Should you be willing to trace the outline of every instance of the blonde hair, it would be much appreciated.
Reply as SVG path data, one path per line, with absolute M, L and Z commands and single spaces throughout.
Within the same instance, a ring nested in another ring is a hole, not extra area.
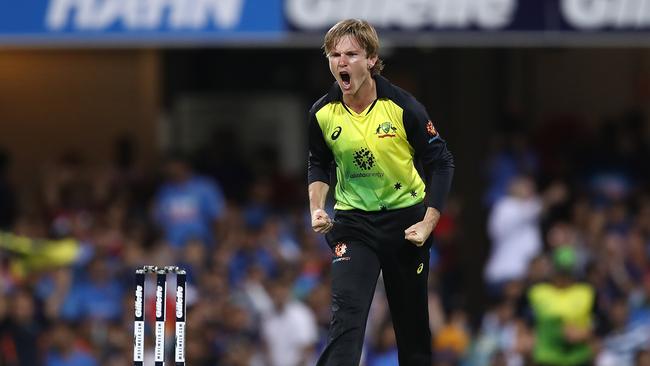
M 376 30 L 367 21 L 358 19 L 346 19 L 339 22 L 329 29 L 324 38 L 324 42 L 322 47 L 326 56 L 329 56 L 330 53 L 342 37 L 349 35 L 353 37 L 365 51 L 368 58 L 378 56 L 379 46 L 379 39 Z M 379 75 L 384 67 L 383 61 L 379 57 L 370 71 L 372 75 Z

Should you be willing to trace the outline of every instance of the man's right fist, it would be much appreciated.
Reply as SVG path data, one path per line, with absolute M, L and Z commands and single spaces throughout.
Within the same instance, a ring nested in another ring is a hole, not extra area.
M 311 215 L 312 227 L 315 232 L 324 234 L 330 231 L 333 226 L 333 222 L 325 211 L 321 209 L 315 209 Z

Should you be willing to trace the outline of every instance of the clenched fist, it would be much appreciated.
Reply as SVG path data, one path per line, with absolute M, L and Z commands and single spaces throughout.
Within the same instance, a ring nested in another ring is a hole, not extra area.
M 405 239 L 409 241 L 415 245 L 419 247 L 423 245 L 426 241 L 436 226 L 440 217 L 440 212 L 436 209 L 432 207 L 428 207 L 423 220 L 416 223 L 405 230 Z
M 324 234 L 330 231 L 333 226 L 333 222 L 330 218 L 326 211 L 321 209 L 317 209 L 312 212 L 311 217 L 311 221 L 312 227 L 315 232 Z
M 405 239 L 409 241 L 419 247 L 423 245 L 431 234 L 433 227 L 431 224 L 424 221 L 420 221 L 405 230 Z

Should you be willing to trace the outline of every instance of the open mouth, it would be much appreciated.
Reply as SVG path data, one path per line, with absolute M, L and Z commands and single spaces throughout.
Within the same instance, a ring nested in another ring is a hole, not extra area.
M 341 80 L 343 85 L 346 89 L 350 87 L 350 75 L 346 72 L 341 72 L 340 74 Z

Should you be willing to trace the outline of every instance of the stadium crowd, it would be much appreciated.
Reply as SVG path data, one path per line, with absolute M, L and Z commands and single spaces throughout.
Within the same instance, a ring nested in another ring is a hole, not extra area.
M 282 176 L 272 151 L 262 151 L 255 161 L 223 152 L 215 143 L 191 156 L 170 155 L 161 159 L 161 173 L 146 173 L 139 168 L 133 146 L 128 139 L 118 143 L 114 160 L 105 166 L 91 166 L 73 152 L 43 165 L 34 176 L 37 190 L 12 186 L 8 177 L 9 155 L 4 153 L 0 165 L 0 365 L 60 366 L 127 365 L 132 361 L 133 285 L 134 269 L 146 264 L 177 265 L 188 269 L 187 358 L 191 365 L 268 366 L 312 365 L 324 343 L 329 323 L 329 268 L 333 253 L 322 238 L 311 230 L 303 177 Z M 430 319 L 433 335 L 434 365 L 518 366 L 540 364 L 565 366 L 596 364 L 602 366 L 650 365 L 650 228 L 649 153 L 643 116 L 630 114 L 596 131 L 569 120 L 545 123 L 542 129 L 527 133 L 510 130 L 495 136 L 486 162 L 485 204 L 487 214 L 485 227 L 491 246 L 484 273 L 486 305 L 478 323 L 472 321 L 463 301 L 468 290 L 454 280 L 462 270 L 457 261 L 463 205 L 453 196 L 435 231 L 430 280 Z M 363 361 L 366 366 L 397 366 L 396 345 L 387 305 L 377 296 L 370 313 Z M 148 324 L 153 323 L 153 284 L 149 278 L 146 286 Z M 148 325 L 147 360 L 152 360 L 152 331 Z M 167 325 L 168 346 L 173 346 L 173 324 Z M 169 286 L 168 309 L 173 309 L 173 286 Z

